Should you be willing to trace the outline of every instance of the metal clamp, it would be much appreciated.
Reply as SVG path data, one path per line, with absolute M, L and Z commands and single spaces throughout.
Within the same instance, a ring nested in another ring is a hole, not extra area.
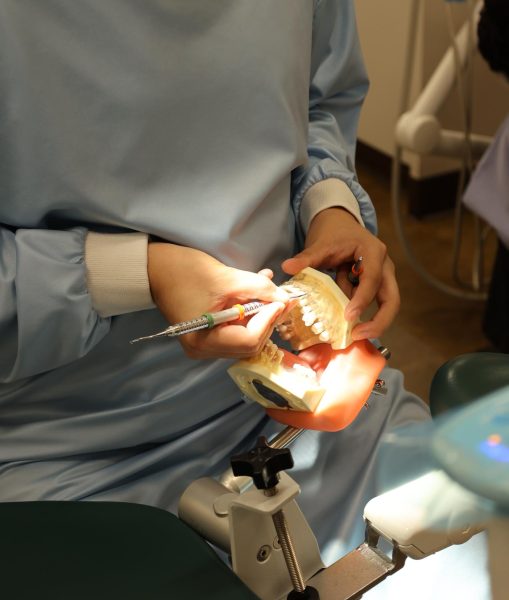
M 398 571 L 404 566 L 406 557 L 400 550 L 398 545 L 391 540 L 392 546 L 392 558 L 388 557 L 378 546 L 380 535 L 367 521 L 364 543 L 340 559 L 335 563 L 312 577 L 308 583 L 313 586 L 324 600 L 358 600 L 367 591 L 391 575 Z

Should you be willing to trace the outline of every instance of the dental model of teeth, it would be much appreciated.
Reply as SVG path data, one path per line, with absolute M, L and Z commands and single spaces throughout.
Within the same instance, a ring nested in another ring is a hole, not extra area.
M 289 342 L 293 350 L 302 350 L 318 344 L 327 344 L 335 350 L 345 349 L 352 341 L 351 332 L 354 323 L 347 322 L 344 318 L 344 309 L 349 300 L 330 277 L 312 268 L 306 268 L 281 286 L 291 295 L 301 296 L 286 315 L 284 321 L 277 326 L 280 337 Z M 306 362 L 297 355 L 280 349 L 270 340 L 260 354 L 252 358 L 238 361 L 227 370 L 229 374 L 247 398 L 255 401 L 267 408 L 287 409 L 310 412 L 315 411 L 326 390 L 320 382 L 321 376 Z
M 304 294 L 297 302 L 293 309 L 287 314 L 284 322 L 278 324 L 277 329 L 281 338 L 288 341 L 294 350 L 301 350 L 320 343 L 329 343 L 333 349 L 344 349 L 352 343 L 351 332 L 356 322 L 345 321 L 344 310 L 350 300 L 336 284 L 330 276 L 309 267 L 300 272 L 282 286 L 290 295 Z
M 276 344 L 269 340 L 264 347 L 261 353 L 252 358 L 240 360 L 227 370 L 246 398 L 257 402 L 267 408 L 290 409 L 311 412 L 317 407 L 325 391 L 320 385 L 315 371 L 306 363 L 294 355 L 279 349 Z

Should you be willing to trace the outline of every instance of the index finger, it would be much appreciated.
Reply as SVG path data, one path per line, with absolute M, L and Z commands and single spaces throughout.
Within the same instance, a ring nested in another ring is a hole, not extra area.
M 378 310 L 370 321 L 363 322 L 355 327 L 352 333 L 353 339 L 374 338 L 380 337 L 382 333 L 386 330 L 395 318 L 399 310 L 401 301 L 399 290 L 393 266 L 391 261 L 388 259 L 384 265 L 383 280 L 377 295 Z

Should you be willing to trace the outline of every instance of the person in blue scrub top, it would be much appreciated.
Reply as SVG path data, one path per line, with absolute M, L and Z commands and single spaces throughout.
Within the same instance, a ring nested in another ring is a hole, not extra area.
M 308 265 L 337 272 L 337 281 L 351 295 L 344 273 L 353 260 L 363 255 L 364 273 L 346 312 L 350 320 L 359 316 L 373 299 L 379 304 L 375 316 L 355 327 L 354 338 L 378 338 L 398 313 L 399 295 L 393 265 L 382 242 L 376 236 L 375 208 L 355 177 L 354 160 L 357 120 L 368 86 L 357 35 L 353 0 L 228 0 L 202 1 L 68 0 L 0 0 L 0 501 L 55 500 L 116 500 L 148 504 L 174 511 L 181 493 L 194 478 L 222 473 L 233 453 L 252 447 L 259 434 L 270 436 L 279 429 L 258 405 L 245 403 L 226 371 L 232 359 L 255 355 L 266 341 L 288 299 L 275 285 Z M 299 501 L 329 562 L 363 540 L 362 507 L 377 492 L 374 471 L 380 435 L 396 426 L 430 418 L 423 401 L 404 390 L 401 373 L 387 367 L 383 375 L 390 393 L 374 398 L 351 426 L 337 434 L 307 431 L 291 446 L 296 465 L 291 474 L 303 488 Z M 269 302 L 245 327 L 231 325 L 175 339 L 129 345 L 130 340 L 203 313 L 255 298 Z

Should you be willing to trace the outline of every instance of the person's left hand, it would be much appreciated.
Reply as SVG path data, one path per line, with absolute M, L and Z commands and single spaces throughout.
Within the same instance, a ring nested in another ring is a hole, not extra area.
M 294 275 L 306 267 L 335 271 L 337 283 L 351 300 L 345 310 L 345 318 L 350 321 L 356 320 L 374 299 L 378 305 L 378 310 L 369 321 L 360 323 L 353 329 L 352 336 L 354 340 L 379 337 L 388 327 L 394 319 L 400 307 L 400 296 L 393 263 L 387 254 L 386 246 L 376 237 L 359 224 L 353 215 L 344 209 L 337 207 L 324 209 L 314 217 L 310 225 L 303 251 L 282 263 L 283 271 L 290 275 Z M 347 276 L 352 264 L 362 255 L 363 272 L 359 279 L 359 286 L 354 286 L 349 282 Z

